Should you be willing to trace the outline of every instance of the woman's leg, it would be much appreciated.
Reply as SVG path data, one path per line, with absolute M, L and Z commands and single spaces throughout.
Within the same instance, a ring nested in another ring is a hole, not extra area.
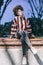
M 32 48 L 32 45 L 30 41 L 26 32 L 22 31 L 20 31 L 19 34 L 21 35 L 21 39 L 23 51 L 23 55 L 22 64 L 27 64 L 26 63 L 27 60 L 26 59 L 26 55 L 25 57 L 27 49 L 26 47 L 26 43 L 28 45 L 33 53 L 34 54 L 36 54 L 37 51 L 36 50 L 33 46 Z M 25 63 L 24 63 L 24 62 L 25 62 Z
M 37 51 L 32 45 L 32 44 L 29 39 L 27 32 L 21 31 L 19 31 L 20 36 L 21 34 L 21 39 L 23 50 L 24 48 L 23 53 L 26 51 L 26 44 L 27 44 L 29 48 L 30 46 L 30 48 L 34 55 L 35 53 L 36 55 Z M 24 43 L 25 41 L 25 45 Z
M 25 39 L 25 35 L 24 31 L 21 31 L 19 32 L 21 36 L 20 40 L 21 38 L 22 45 L 23 55 L 22 64 L 26 65 L 27 63 L 27 54 L 26 54 L 28 51 L 28 49 L 24 39 Z
M 24 33 L 27 35 L 25 35 L 25 39 L 24 39 L 26 43 L 30 48 L 34 55 L 35 54 L 37 53 L 37 51 L 32 45 L 27 34 L 28 33 Z

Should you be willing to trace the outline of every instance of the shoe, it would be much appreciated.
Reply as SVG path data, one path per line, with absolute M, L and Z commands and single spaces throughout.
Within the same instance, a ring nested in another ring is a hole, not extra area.
M 31 50 L 33 54 L 37 54 L 37 50 L 33 47 L 31 47 Z
M 24 56 L 22 61 L 22 65 L 26 65 L 27 63 L 26 57 Z

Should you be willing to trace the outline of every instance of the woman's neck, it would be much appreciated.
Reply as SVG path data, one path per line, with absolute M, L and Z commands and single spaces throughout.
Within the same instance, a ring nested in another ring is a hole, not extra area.
M 20 16 L 18 17 L 24 17 L 22 16 L 24 15 Z

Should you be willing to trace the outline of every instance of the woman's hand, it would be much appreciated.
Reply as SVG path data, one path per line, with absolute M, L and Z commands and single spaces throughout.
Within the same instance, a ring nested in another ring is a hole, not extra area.
M 10 38 L 12 38 L 12 35 L 10 35 Z
M 36 35 L 32 34 L 32 38 L 35 38 L 35 36 Z

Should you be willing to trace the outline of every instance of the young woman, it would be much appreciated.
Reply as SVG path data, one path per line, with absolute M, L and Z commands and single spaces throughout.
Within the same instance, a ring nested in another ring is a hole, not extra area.
M 22 43 L 22 45 L 24 41 L 25 43 L 23 47 L 25 46 L 26 43 L 28 46 L 28 48 L 29 46 L 33 54 L 36 54 L 37 52 L 37 51 L 32 45 L 29 39 L 29 37 L 30 33 L 32 37 L 32 31 L 31 26 L 29 20 L 29 18 L 28 20 L 25 16 L 24 18 L 23 11 L 23 7 L 20 5 L 16 6 L 13 10 L 13 11 L 15 15 L 15 17 L 13 23 L 11 27 L 11 34 L 10 38 L 14 37 L 15 35 L 16 38 L 20 38 L 20 39 Z M 23 62 L 24 64 L 25 53 L 26 52 L 24 52 L 26 48 L 24 48 L 23 51 L 24 59 L 23 57 Z

